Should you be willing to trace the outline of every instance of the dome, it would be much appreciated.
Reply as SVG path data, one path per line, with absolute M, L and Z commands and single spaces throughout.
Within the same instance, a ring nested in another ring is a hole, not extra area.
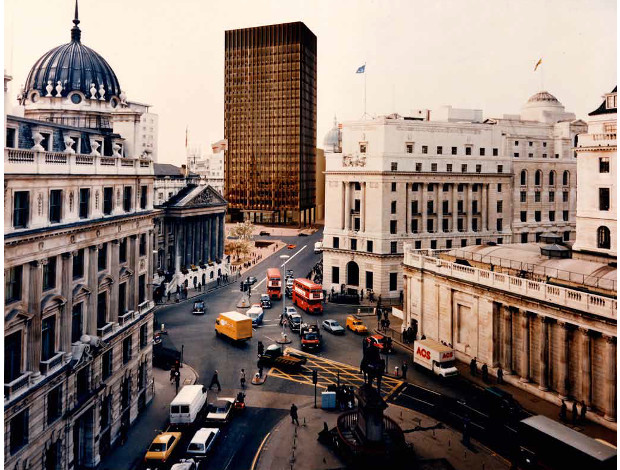
M 325 136 L 323 142 L 323 146 L 325 151 L 334 152 L 338 152 L 340 145 L 340 130 L 338 126 L 336 118 L 334 118 L 334 126 Z
M 547 102 L 547 103 L 560 104 L 561 104 L 558 99 L 551 94 L 546 91 L 542 91 L 535 94 L 529 98 L 528 103 Z
M 56 90 L 57 82 L 61 81 L 62 89 L 60 96 L 65 97 L 74 91 L 81 91 L 87 98 L 91 97 L 91 88 L 93 83 L 97 91 L 96 98 L 101 99 L 100 89 L 103 85 L 103 99 L 108 102 L 114 96 L 119 96 L 121 92 L 120 85 L 115 73 L 105 59 L 96 52 L 81 43 L 81 31 L 78 26 L 79 22 L 76 2 L 74 26 L 71 30 L 71 42 L 57 47 L 49 51 L 36 61 L 29 73 L 24 88 L 24 97 L 30 97 L 33 91 L 38 91 L 41 96 L 49 95 L 46 89 L 49 80 L 54 88 L 51 94 L 55 97 L 59 96 Z

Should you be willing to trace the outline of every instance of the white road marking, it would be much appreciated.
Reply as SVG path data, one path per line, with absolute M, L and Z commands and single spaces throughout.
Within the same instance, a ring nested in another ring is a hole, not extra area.
M 296 253 L 287 259 L 286 262 L 281 265 L 281 267 L 284 267 L 286 263 L 290 262 L 291 260 L 307 247 L 307 245 L 304 245 L 303 247 L 299 249 Z

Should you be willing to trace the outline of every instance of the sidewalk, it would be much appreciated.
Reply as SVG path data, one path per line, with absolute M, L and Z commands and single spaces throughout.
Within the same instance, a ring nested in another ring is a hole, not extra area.
M 157 433 L 164 430 L 168 422 L 169 410 L 169 404 L 176 395 L 176 387 L 169 381 L 170 375 L 168 371 L 153 367 L 153 374 L 155 391 L 153 400 L 142 413 L 138 416 L 129 429 L 127 441 L 124 445 L 116 445 L 111 452 L 102 459 L 98 467 L 102 470 L 137 469 L 137 464 L 141 461 L 146 450 Z M 196 383 L 198 376 L 194 369 L 184 363 L 181 369 L 181 386 Z
M 528 411 L 534 414 L 542 415 L 559 422 L 561 400 L 557 398 L 557 405 L 537 395 L 539 391 L 535 385 L 524 384 L 533 388 L 531 392 L 511 383 L 519 380 L 518 376 L 504 374 L 504 384 L 497 385 L 496 368 L 489 368 L 489 382 L 483 382 L 481 375 L 470 376 L 469 365 L 456 360 L 456 364 L 462 377 L 484 388 L 491 386 L 497 387 L 509 393 Z M 610 428 L 610 423 L 600 416 L 592 412 L 588 412 L 587 417 L 588 421 L 583 424 L 573 425 L 569 423 L 562 423 L 569 427 L 593 438 L 599 438 L 616 445 L 617 441 L 617 435 L 615 430 Z M 398 346 L 413 353 L 413 344 L 406 344 L 401 341 L 402 336 L 400 332 L 402 324 L 402 320 L 390 314 L 390 330 L 388 334 Z M 572 401 L 565 400 L 570 416 Z M 378 329 L 374 329 L 377 334 L 386 334 L 386 332 Z M 483 363 L 478 363 L 479 370 Z
M 272 431 L 257 455 L 257 461 L 251 470 L 290 469 L 295 470 L 344 468 L 343 464 L 332 451 L 317 441 L 318 434 L 323 428 L 324 421 L 331 430 L 335 425 L 340 412 L 316 409 L 309 403 L 300 407 L 298 412 L 301 426 L 294 426 L 288 416 L 280 421 Z M 508 469 L 510 464 L 504 459 L 472 439 L 470 448 L 466 448 L 461 442 L 462 434 L 444 426 L 442 429 L 413 431 L 405 434 L 406 442 L 413 444 L 421 468 L 453 468 L 457 470 Z M 438 422 L 418 412 L 390 404 L 385 414 L 395 420 L 404 431 L 412 430 L 418 426 L 425 428 L 435 426 Z M 445 465 L 446 460 L 452 467 Z

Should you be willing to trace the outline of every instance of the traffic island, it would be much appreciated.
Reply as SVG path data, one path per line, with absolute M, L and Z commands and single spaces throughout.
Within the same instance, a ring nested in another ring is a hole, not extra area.
M 249 298 L 247 296 L 243 296 L 238 302 L 237 305 L 236 303 L 237 308 L 248 308 L 251 306 Z
M 281 333 L 281 337 L 276 340 L 276 343 L 281 344 L 288 344 L 292 343 L 292 341 L 285 333 Z
M 267 378 L 267 373 L 264 373 L 262 377 L 260 376 L 258 372 L 252 377 L 251 383 L 254 385 L 260 385 L 264 384 Z

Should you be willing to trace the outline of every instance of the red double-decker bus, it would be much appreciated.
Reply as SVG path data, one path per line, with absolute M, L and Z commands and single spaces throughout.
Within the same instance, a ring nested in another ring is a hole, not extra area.
M 309 313 L 323 313 L 323 304 L 322 306 L 323 295 L 322 286 L 304 278 L 298 278 L 294 280 L 293 287 L 292 298 L 293 304 L 295 304 L 303 310 Z
M 281 299 L 282 295 L 281 289 L 282 287 L 281 275 L 279 269 L 275 268 L 269 268 L 267 271 L 267 293 L 271 299 Z

